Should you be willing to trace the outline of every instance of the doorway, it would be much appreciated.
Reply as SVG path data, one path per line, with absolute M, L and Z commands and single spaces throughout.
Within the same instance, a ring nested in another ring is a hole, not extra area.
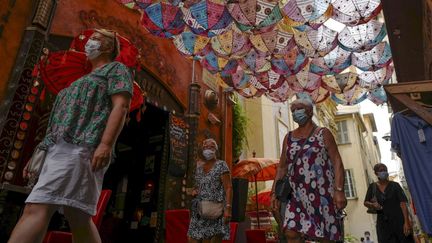
M 168 143 L 167 132 L 168 127 L 169 113 L 162 110 L 150 104 L 146 104 L 146 109 L 139 121 L 136 117 L 140 111 L 131 112 L 129 120 L 123 129 L 118 139 L 116 146 L 116 157 L 105 175 L 104 184 L 103 188 L 110 189 L 113 191 L 100 232 L 104 242 L 111 242 L 115 243 L 128 242 L 151 242 L 157 237 L 158 215 L 158 204 L 163 203 L 164 197 L 160 198 L 159 192 L 161 177 L 161 167 L 167 164 Z

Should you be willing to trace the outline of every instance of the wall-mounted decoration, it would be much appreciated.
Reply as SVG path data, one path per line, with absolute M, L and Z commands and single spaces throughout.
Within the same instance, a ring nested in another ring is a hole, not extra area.
M 204 103 L 206 107 L 210 110 L 216 109 L 215 108 L 218 106 L 219 102 L 219 98 L 217 94 L 217 93 L 210 89 L 205 91 L 204 99 Z

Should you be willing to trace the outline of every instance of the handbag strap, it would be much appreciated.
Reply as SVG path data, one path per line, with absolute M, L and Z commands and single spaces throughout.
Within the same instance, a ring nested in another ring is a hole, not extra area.
M 292 174 L 293 170 L 294 170 L 294 166 L 304 147 L 304 146 L 310 138 L 315 132 L 318 128 L 317 126 L 313 126 L 315 127 L 313 128 L 308 136 L 303 142 L 300 147 L 300 149 L 296 154 L 293 160 L 292 159 L 293 164 L 290 169 L 289 173 L 285 173 L 287 174 L 285 176 L 287 177 Z

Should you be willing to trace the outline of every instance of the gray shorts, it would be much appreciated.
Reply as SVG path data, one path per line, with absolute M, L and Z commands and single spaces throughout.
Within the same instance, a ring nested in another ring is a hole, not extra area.
M 108 166 L 100 170 L 93 172 L 91 168 L 91 160 L 93 155 L 94 149 L 83 146 L 67 143 L 60 138 L 53 146 L 49 147 L 43 167 L 38 181 L 27 198 L 26 203 L 35 203 L 59 205 L 61 212 L 62 206 L 67 206 L 79 209 L 90 215 L 95 215 L 98 199 L 101 192 L 104 174 Z

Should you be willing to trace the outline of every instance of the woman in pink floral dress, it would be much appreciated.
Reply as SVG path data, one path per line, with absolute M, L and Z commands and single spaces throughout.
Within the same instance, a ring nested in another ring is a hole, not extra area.
M 276 180 L 280 179 L 288 173 L 290 184 L 293 190 L 286 205 L 285 213 L 282 217 L 285 236 L 289 242 L 302 242 L 306 239 L 318 240 L 324 242 L 341 241 L 343 237 L 341 211 L 347 204 L 344 192 L 344 168 L 333 136 L 329 129 L 316 126 L 312 121 L 313 111 L 313 104 L 308 96 L 303 96 L 291 104 L 291 110 L 293 114 L 293 119 L 300 127 L 288 133 L 285 138 Z M 275 210 L 279 211 L 280 203 L 273 195 L 272 203 Z

